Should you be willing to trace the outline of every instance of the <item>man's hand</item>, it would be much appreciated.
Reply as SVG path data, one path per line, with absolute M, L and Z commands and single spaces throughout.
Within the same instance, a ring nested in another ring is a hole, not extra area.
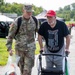
M 44 50 L 44 48 L 41 48 L 40 51 L 41 55 Z
M 43 51 L 44 51 L 44 48 L 39 49 Z
M 70 51 L 66 49 L 65 52 L 65 53 L 68 58 L 68 54 L 69 56 Z
M 12 49 L 10 50 L 9 51 L 10 56 L 12 56 L 14 51 Z

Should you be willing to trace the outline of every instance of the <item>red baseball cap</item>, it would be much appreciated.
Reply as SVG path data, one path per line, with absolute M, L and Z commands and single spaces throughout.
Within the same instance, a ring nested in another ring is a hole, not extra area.
M 50 17 L 55 16 L 56 16 L 56 12 L 53 10 L 49 10 L 46 14 L 46 16 L 52 16 Z

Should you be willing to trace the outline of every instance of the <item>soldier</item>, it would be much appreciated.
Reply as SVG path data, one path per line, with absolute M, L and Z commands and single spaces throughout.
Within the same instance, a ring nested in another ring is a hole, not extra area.
M 35 49 L 35 47 L 36 49 L 35 44 L 34 32 L 35 34 L 34 30 L 35 32 L 35 27 L 36 27 L 35 23 L 32 17 L 32 5 L 28 4 L 27 4 L 23 6 L 23 15 L 20 17 L 22 17 L 22 21 L 18 32 L 16 36 L 15 35 L 16 31 L 17 29 L 17 24 L 18 18 L 12 23 L 10 27 L 8 36 L 6 45 L 8 49 L 9 54 L 12 55 L 13 53 L 12 47 L 12 43 L 14 36 L 15 36 L 15 53 L 21 57 L 19 62 L 19 66 L 21 71 L 21 75 L 31 75 L 31 71 L 33 66 L 34 66 L 34 61 Z

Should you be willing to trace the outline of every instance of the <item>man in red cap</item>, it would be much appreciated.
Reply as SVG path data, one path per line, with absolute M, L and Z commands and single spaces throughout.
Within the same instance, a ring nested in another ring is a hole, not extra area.
M 65 51 L 69 53 L 70 38 L 68 29 L 65 23 L 61 21 L 57 20 L 56 19 L 56 12 L 54 10 L 50 10 L 46 13 L 47 21 L 43 22 L 39 29 L 38 34 L 38 39 L 40 47 L 40 50 L 42 50 L 46 53 L 51 53 L 49 54 L 53 53 L 56 54 L 65 55 Z M 46 68 L 52 69 L 53 67 L 53 62 L 54 60 L 54 65 L 57 67 L 56 70 L 63 70 L 64 72 L 63 67 L 63 63 L 62 65 L 63 59 L 62 57 L 54 56 L 55 57 L 51 56 L 47 56 L 46 59 L 47 60 L 46 63 Z M 46 43 L 44 47 L 43 46 L 42 38 L 44 38 Z M 64 45 L 65 41 L 64 40 L 64 36 L 66 39 L 66 45 Z

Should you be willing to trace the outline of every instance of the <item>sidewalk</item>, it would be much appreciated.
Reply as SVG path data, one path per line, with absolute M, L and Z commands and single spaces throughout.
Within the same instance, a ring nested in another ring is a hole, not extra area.
M 69 68 L 70 72 L 70 75 L 75 75 L 75 28 L 73 28 L 72 31 L 72 37 L 70 47 L 70 54 L 68 58 L 69 60 L 69 64 L 70 70 Z

